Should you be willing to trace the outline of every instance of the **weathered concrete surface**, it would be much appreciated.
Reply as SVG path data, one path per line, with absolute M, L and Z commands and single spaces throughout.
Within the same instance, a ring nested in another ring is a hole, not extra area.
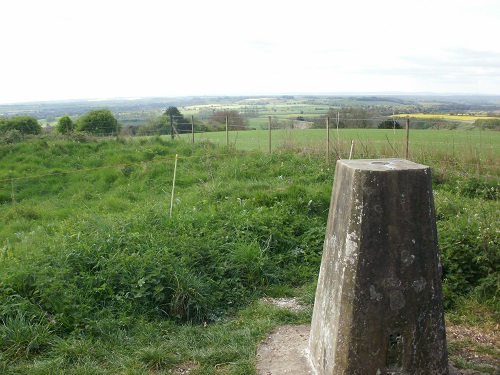
M 381 374 L 448 374 L 448 366 L 435 218 L 430 171 L 428 167 L 403 160 L 384 159 L 380 160 L 342 160 L 337 162 L 328 223 L 313 315 L 309 345 L 312 365 L 317 374 Z

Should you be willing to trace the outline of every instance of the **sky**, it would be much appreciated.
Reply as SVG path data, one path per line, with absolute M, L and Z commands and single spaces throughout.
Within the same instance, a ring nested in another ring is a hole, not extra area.
M 305 1 L 257 0 L 5 0 L 0 3 L 0 103 L 53 100 L 218 95 L 345 94 L 377 93 L 500 94 L 500 0 L 343 0 L 309 0 Z

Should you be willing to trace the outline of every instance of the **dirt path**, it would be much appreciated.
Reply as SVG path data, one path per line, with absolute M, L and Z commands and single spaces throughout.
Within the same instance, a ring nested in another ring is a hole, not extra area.
M 307 355 L 310 325 L 291 325 L 289 326 L 283 326 L 279 327 L 260 345 L 257 356 L 257 370 L 259 375 L 276 375 L 280 374 L 295 375 L 302 375 L 313 374 L 309 365 Z
M 257 359 L 257 371 L 259 375 L 305 375 L 314 374 L 307 358 L 308 343 L 310 327 L 309 325 L 290 325 L 288 326 L 281 326 L 271 333 L 266 340 L 262 342 L 258 350 Z M 463 372 L 456 369 L 450 364 L 450 375 L 481 375 L 486 373 L 464 370 Z
M 257 358 L 257 374 L 262 375 L 306 375 L 313 374 L 308 358 L 308 344 L 310 329 L 310 325 L 289 325 L 278 327 L 262 342 L 258 349 Z M 500 375 L 500 333 L 497 328 L 491 332 L 459 325 L 447 325 L 447 335 L 448 347 L 452 346 L 456 347 L 453 358 L 472 364 L 478 368 L 484 368 L 486 372 L 468 369 L 456 369 L 450 359 L 450 375 L 486 375 L 491 374 Z M 265 302 L 271 303 L 279 307 L 297 311 L 303 308 L 295 299 L 283 299 L 266 299 Z

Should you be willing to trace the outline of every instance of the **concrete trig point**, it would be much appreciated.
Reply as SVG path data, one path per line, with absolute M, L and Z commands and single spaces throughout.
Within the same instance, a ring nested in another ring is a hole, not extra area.
M 341 160 L 337 162 L 331 203 L 309 341 L 310 362 L 317 375 L 329 374 L 366 375 L 403 374 L 407 375 L 448 374 L 448 364 L 443 310 L 437 237 L 430 171 L 429 167 L 403 160 L 385 159 L 381 160 Z

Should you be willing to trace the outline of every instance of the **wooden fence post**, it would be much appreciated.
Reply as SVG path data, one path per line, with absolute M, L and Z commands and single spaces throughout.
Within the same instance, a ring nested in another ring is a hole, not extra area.
M 330 119 L 327 115 L 326 122 L 327 139 L 326 142 L 326 165 L 328 168 L 329 164 L 330 146 L 330 130 L 329 132 L 330 126 Z
M 270 154 L 272 152 L 271 145 L 272 145 L 271 140 L 271 116 L 268 116 L 268 150 Z
M 176 176 L 177 164 L 178 156 L 176 153 L 175 160 L 174 169 L 174 173 L 173 180 L 171 197 L 170 212 L 170 219 L 172 216 L 173 206 L 174 196 L 175 184 L 176 180 Z
M 408 159 L 409 153 L 409 131 L 410 121 L 409 117 L 407 117 L 406 122 L 406 144 L 405 159 Z
M 230 145 L 229 144 L 228 126 L 228 116 L 225 116 L 225 120 L 226 134 L 226 146 Z
M 171 138 L 173 141 L 174 137 L 174 131 L 173 116 L 174 115 L 170 114 L 171 131 Z
M 193 145 L 195 141 L 195 137 L 194 134 L 195 136 L 194 125 L 194 117 L 192 114 L 191 118 L 192 134 L 192 141 Z
M 340 152 L 340 143 L 339 130 L 340 116 L 340 112 L 337 112 L 336 126 L 337 132 L 337 148 L 339 154 Z

